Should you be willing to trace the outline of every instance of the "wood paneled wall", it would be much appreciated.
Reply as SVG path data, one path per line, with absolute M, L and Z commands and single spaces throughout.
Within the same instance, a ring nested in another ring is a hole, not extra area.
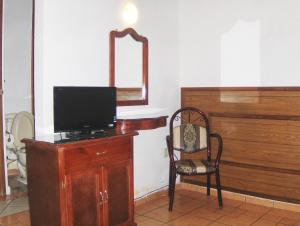
M 300 87 L 281 87 L 273 88 L 269 87 L 267 88 L 182 88 L 181 92 L 182 102 L 182 107 L 192 106 L 200 109 L 208 115 L 211 127 L 211 131 L 219 133 L 222 137 L 224 142 L 224 146 L 221 165 L 221 181 L 223 189 L 285 201 L 296 203 L 300 203 Z M 205 183 L 205 177 L 193 177 L 183 176 L 182 181 L 196 184 Z M 194 154 L 193 158 L 199 157 Z

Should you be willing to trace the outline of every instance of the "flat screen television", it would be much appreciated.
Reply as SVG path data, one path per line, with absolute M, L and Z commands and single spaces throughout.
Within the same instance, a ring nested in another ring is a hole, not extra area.
M 114 128 L 116 121 L 116 87 L 85 87 L 57 86 L 53 88 L 54 104 L 54 132 L 73 132 L 90 133 L 94 130 L 105 130 Z

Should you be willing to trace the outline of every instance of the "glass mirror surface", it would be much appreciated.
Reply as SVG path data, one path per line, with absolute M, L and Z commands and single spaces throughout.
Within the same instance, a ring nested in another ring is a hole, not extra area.
M 115 48 L 117 53 L 115 57 L 116 57 L 115 66 L 115 83 L 117 87 L 122 88 L 130 87 L 137 88 L 142 88 L 142 68 L 143 70 L 142 63 L 142 43 L 135 41 L 131 36 L 127 36 L 121 39 L 117 39 L 115 43 Z

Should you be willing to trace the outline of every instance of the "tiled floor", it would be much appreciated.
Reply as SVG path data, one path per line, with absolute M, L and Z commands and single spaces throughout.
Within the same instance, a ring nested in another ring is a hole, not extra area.
M 163 196 L 154 200 L 152 200 L 140 206 L 136 207 L 135 211 L 136 215 L 135 219 L 139 226 L 158 226 L 162 225 L 167 226 L 226 226 L 230 225 L 235 226 L 246 226 L 250 225 L 257 226 L 300 226 L 300 213 L 283 210 L 275 209 L 267 207 L 244 203 L 244 202 L 226 199 L 223 199 L 224 205 L 223 209 L 219 209 L 217 199 L 216 197 L 208 197 L 202 193 L 184 190 L 177 190 L 175 196 L 174 206 L 171 214 L 168 210 L 168 196 Z
M 12 200 L 4 201 L 0 202 L 0 218 L 1 218 L 8 215 L 12 215 L 20 212 L 27 211 L 28 211 L 29 207 L 28 202 L 28 197 L 20 197 Z
M 30 224 L 29 214 L 28 209 L 29 209 L 28 204 L 28 198 L 26 197 L 22 197 L 11 200 L 5 201 L 0 202 L 0 226 L 29 226 Z
M 158 198 L 154 199 L 136 207 L 135 212 L 135 219 L 138 225 L 139 226 L 158 226 L 162 225 L 167 226 L 224 226 L 228 225 L 237 226 L 246 226 L 250 225 L 257 226 L 300 226 L 300 213 L 270 208 L 228 199 L 223 199 L 224 205 L 223 209 L 218 209 L 217 199 L 214 197 L 209 197 L 197 192 L 182 190 L 177 190 L 172 213 L 168 211 L 168 200 L 167 196 L 162 196 Z M 0 226 L 30 226 L 29 211 L 23 211 L 21 213 L 0 218 Z

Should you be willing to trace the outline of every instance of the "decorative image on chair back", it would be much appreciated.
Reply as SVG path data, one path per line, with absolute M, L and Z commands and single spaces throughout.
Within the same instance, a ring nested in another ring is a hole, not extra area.
M 218 194 L 219 207 L 222 208 L 222 200 L 220 179 L 219 170 L 219 164 L 222 152 L 223 143 L 221 136 L 215 133 L 210 133 L 209 121 L 205 114 L 197 108 L 190 107 L 186 107 L 178 110 L 173 114 L 170 120 L 169 132 L 171 133 L 166 138 L 170 161 L 169 186 L 169 211 L 172 211 L 174 198 L 176 179 L 177 175 L 187 175 L 191 176 L 196 175 L 207 175 L 207 195 L 210 196 L 211 178 L 211 174 L 216 174 L 216 183 Z M 179 151 L 187 154 L 191 154 L 202 151 L 206 151 L 207 153 L 206 158 L 201 159 L 189 158 L 178 160 L 174 154 L 174 151 Z M 218 141 L 218 149 L 214 160 L 211 159 L 211 138 L 216 138 Z M 179 123 L 179 125 L 174 125 Z
M 198 150 L 206 149 L 207 148 L 207 144 L 206 137 L 207 137 L 206 128 L 196 125 L 189 123 L 186 124 L 175 127 L 174 126 L 173 133 L 173 146 L 175 150 L 182 150 L 186 152 L 194 152 Z

